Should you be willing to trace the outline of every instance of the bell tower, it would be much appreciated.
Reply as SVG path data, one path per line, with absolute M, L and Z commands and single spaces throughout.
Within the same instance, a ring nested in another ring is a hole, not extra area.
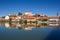
M 59 15 L 58 11 L 56 15 L 58 16 Z

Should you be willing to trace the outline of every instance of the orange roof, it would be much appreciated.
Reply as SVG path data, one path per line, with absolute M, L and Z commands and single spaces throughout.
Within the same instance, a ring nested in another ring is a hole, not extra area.
M 36 17 L 32 16 L 28 16 L 28 19 L 34 19 Z

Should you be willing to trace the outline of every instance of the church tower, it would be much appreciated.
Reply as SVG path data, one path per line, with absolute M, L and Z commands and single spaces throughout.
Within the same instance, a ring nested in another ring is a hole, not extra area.
M 59 15 L 58 11 L 56 15 L 58 16 Z

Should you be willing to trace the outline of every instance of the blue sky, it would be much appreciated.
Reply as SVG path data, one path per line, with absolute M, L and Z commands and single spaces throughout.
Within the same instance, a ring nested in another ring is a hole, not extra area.
M 0 16 L 5 16 L 9 14 L 18 14 L 18 12 L 24 13 L 26 11 L 30 11 L 34 14 L 38 13 L 39 14 L 43 13 L 48 16 L 55 16 L 57 12 L 58 12 L 60 16 L 60 0 L 0 0 Z

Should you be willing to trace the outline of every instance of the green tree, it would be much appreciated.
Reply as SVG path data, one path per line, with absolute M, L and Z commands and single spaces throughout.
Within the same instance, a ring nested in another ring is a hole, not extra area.
M 30 25 L 32 22 L 33 21 L 30 21 Z
M 4 18 L 5 18 L 5 16 L 1 17 Z
M 19 12 L 18 15 L 22 15 L 23 14 Z
M 27 20 L 25 20 L 24 23 L 27 24 Z

